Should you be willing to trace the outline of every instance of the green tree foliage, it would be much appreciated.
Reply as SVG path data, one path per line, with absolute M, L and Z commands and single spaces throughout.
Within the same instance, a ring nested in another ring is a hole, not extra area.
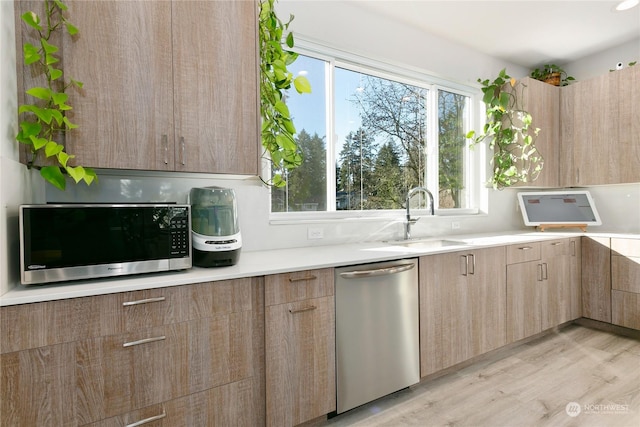
M 393 141 L 390 140 L 381 147 L 377 154 L 373 172 L 374 178 L 372 194 L 368 199 L 368 209 L 398 209 L 403 207 L 406 195 L 403 183 L 402 171 L 403 171 L 398 150 Z
M 366 133 L 362 128 L 357 131 L 349 133 L 346 137 L 343 147 L 339 155 L 339 171 L 337 193 L 340 194 L 338 202 L 338 209 L 356 210 L 365 208 L 368 197 L 373 194 L 374 185 L 374 164 L 377 152 L 374 139 Z
M 359 92 L 354 101 L 360 108 L 363 129 L 368 133 L 375 136 L 395 141 L 400 147 L 406 170 L 404 176 L 406 180 L 405 186 L 407 190 L 418 185 L 424 185 L 426 166 L 426 99 L 427 91 L 421 88 L 375 77 L 367 76 L 363 83 L 363 90 Z
M 300 150 L 303 161 L 300 167 L 287 172 L 286 179 L 286 185 L 278 188 L 272 188 L 272 212 L 293 211 L 326 210 L 326 148 L 325 141 L 315 133 L 312 137 L 303 129 L 298 135 L 296 142 Z
M 464 149 L 466 145 L 466 136 L 463 125 L 465 110 L 466 96 L 449 92 L 440 91 L 438 97 L 439 119 L 439 175 L 440 203 L 441 207 L 455 208 L 460 206 L 460 193 L 464 186 Z

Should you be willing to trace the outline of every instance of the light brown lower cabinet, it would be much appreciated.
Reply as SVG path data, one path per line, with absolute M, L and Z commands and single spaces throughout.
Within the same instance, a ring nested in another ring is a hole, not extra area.
M 580 276 L 579 272 L 580 258 L 579 238 L 511 245 L 507 247 L 507 342 L 511 343 L 580 317 Z
M 640 330 L 640 240 L 636 239 L 611 238 L 611 287 L 612 285 L 611 306 L 612 323 L 617 325 Z
M 505 247 L 492 248 L 432 255 L 421 257 L 419 261 L 420 289 L 420 348 L 421 376 L 423 377 L 499 347 L 505 345 Z
M 0 310 L 2 323 L 1 386 L 1 425 L 119 425 L 130 424 L 158 416 L 163 425 L 259 425 L 264 421 L 263 370 L 263 284 L 260 278 L 196 284 L 161 289 L 4 307 Z M 105 331 L 121 330 L 121 334 L 100 334 Z M 69 329 L 47 333 L 62 326 Z
M 583 317 L 603 322 L 612 323 L 611 308 L 611 261 L 610 238 L 592 237 L 583 237 L 581 242 L 582 250 L 582 301 Z
M 273 275 L 265 277 L 265 301 L 266 407 L 266 425 L 277 427 L 293 426 L 333 412 L 336 408 L 335 361 L 335 313 L 333 269 L 322 269 L 295 273 Z

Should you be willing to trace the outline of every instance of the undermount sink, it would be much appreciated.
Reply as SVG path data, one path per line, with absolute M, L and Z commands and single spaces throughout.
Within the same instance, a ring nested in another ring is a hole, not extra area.
M 433 240 L 416 240 L 400 241 L 386 242 L 395 246 L 400 246 L 410 248 L 422 249 L 433 248 L 437 248 L 451 246 L 462 246 L 467 244 L 461 241 L 449 240 L 444 239 L 438 240 Z

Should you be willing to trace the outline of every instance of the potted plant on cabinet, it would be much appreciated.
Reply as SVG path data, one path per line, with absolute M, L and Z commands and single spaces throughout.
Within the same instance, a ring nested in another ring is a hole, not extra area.
M 68 7 L 60 0 L 45 0 L 43 4 L 44 12 L 43 19 L 31 10 L 21 15 L 22 21 L 36 32 L 35 45 L 26 41 L 23 45 L 24 64 L 31 67 L 34 75 L 40 76 L 44 84 L 26 89 L 25 93 L 33 101 L 19 106 L 18 113 L 22 118 L 19 124 L 20 129 L 15 139 L 20 143 L 28 146 L 30 154 L 27 164 L 28 168 L 37 167 L 42 177 L 57 188 L 62 190 L 66 188 L 65 173 L 77 183 L 83 181 L 89 185 L 97 178 L 95 170 L 77 165 L 73 167 L 70 162 L 75 156 L 66 152 L 64 145 L 57 141 L 64 133 L 78 127 L 70 122 L 66 114 L 72 107 L 67 103 L 68 95 L 64 92 L 71 87 L 82 88 L 82 83 L 73 79 L 64 82 L 62 69 L 57 66 L 60 60 L 55 54 L 60 50 L 53 42 L 52 35 L 64 28 L 68 34 L 72 36 L 78 33 L 78 29 L 66 19 L 63 13 Z M 38 159 L 43 154 L 47 158 L 55 158 L 55 165 L 40 166 Z
M 508 75 L 504 68 L 493 81 L 477 79 L 482 84 L 483 100 L 486 106 L 486 122 L 480 135 L 473 130 L 467 133 L 466 137 L 472 140 L 471 147 L 476 145 L 488 139 L 490 148 L 493 154 L 491 161 L 493 173 L 489 181 L 495 189 L 500 189 L 520 183 L 528 183 L 536 180 L 543 167 L 544 159 L 535 146 L 535 140 L 540 129 L 532 127 L 532 115 L 521 108 L 518 101 L 524 85 Z
M 575 77 L 567 75 L 566 71 L 557 65 L 553 64 L 546 64 L 538 68 L 533 69 L 529 76 L 535 79 L 556 86 L 567 86 L 570 82 L 575 81 Z

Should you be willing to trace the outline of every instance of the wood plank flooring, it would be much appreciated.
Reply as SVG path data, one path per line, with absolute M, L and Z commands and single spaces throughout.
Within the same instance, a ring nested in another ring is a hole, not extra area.
M 560 330 L 522 345 L 499 351 L 487 358 L 457 371 L 399 392 L 330 419 L 320 421 L 314 426 L 364 426 L 368 427 L 387 426 L 423 426 L 506 427 L 535 426 L 640 427 L 640 340 L 616 335 L 577 325 L 570 325 Z

